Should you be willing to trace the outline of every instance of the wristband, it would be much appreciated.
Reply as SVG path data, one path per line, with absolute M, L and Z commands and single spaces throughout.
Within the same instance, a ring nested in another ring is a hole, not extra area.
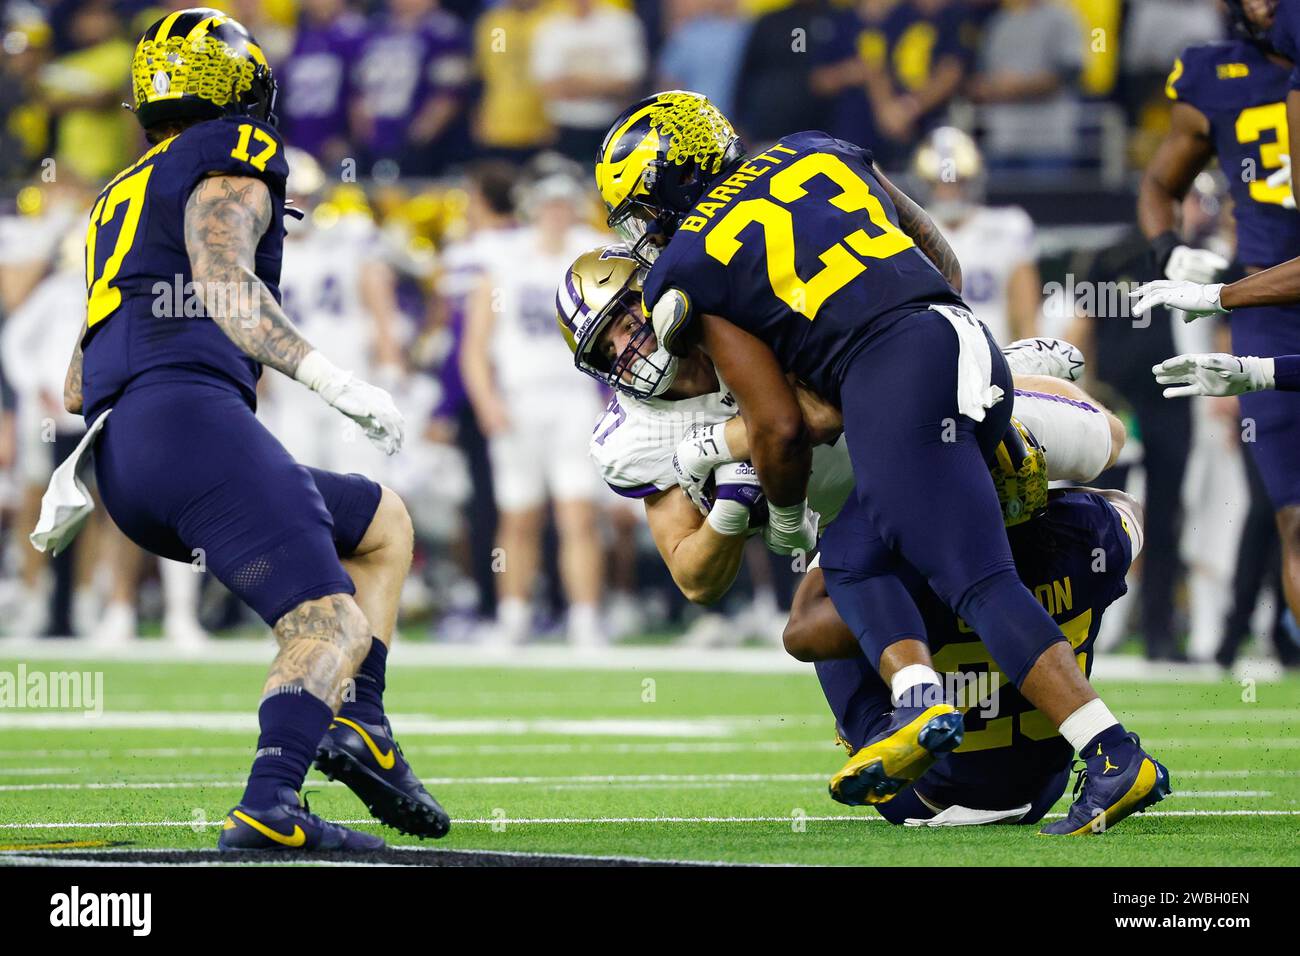
M 320 393 L 336 383 L 345 382 L 351 374 L 334 365 L 320 350 L 313 350 L 301 360 L 295 372 L 295 379 L 313 391 Z
M 1153 238 L 1150 243 L 1150 252 L 1155 269 L 1162 277 L 1174 249 L 1183 244 L 1182 240 L 1174 230 L 1168 230 Z
M 798 532 L 802 529 L 805 513 L 807 509 L 807 498 L 795 505 L 785 506 L 780 506 L 769 503 L 768 508 L 769 513 L 768 526 L 771 534 L 793 534 Z
M 741 501 L 732 499 L 720 499 L 714 503 L 705 521 L 720 535 L 731 537 L 743 534 L 748 530 L 751 514 L 750 508 Z

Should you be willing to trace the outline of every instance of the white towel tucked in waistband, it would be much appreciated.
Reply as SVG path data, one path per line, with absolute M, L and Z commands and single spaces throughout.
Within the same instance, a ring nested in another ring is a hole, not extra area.
M 959 412 L 977 422 L 985 420 L 985 410 L 995 405 L 1003 398 L 1004 391 L 991 383 L 992 363 L 990 344 L 981 324 L 966 310 L 950 306 L 934 304 L 929 307 L 946 318 L 956 331 L 959 341 L 957 396 Z
M 99 416 L 69 457 L 55 469 L 42 499 L 39 520 L 29 539 L 34 547 L 39 551 L 58 555 L 71 543 L 93 510 L 94 504 L 83 478 L 93 461 L 93 446 L 111 410 Z

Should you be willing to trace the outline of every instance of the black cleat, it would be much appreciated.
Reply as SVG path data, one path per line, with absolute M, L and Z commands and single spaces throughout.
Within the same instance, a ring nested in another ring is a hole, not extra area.
M 220 851 L 309 851 L 372 852 L 383 849 L 386 844 L 382 838 L 326 821 L 311 813 L 304 798 L 287 786 L 278 792 L 280 803 L 270 808 L 254 809 L 241 804 L 230 811 L 225 820 L 217 842 Z
M 364 724 L 338 715 L 331 723 L 317 750 L 314 766 L 329 779 L 343 782 L 356 794 L 379 821 L 405 834 L 421 837 L 441 838 L 449 832 L 451 821 L 449 815 L 425 789 L 403 756 L 392 735 L 391 725 L 385 717 L 383 725 Z

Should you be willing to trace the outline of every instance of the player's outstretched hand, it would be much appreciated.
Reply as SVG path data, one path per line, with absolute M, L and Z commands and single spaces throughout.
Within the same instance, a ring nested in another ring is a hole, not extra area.
M 1222 353 L 1200 353 L 1174 356 L 1152 367 L 1157 383 L 1168 386 L 1163 393 L 1166 398 L 1197 396 L 1228 396 L 1268 389 L 1274 387 L 1272 360 L 1251 356 L 1238 356 Z
M 395 454 L 401 447 L 404 437 L 405 421 L 388 392 L 360 380 L 351 373 L 335 366 L 318 351 L 312 351 L 299 364 L 295 377 L 321 396 L 325 401 L 358 424 L 368 439 L 388 455 Z
M 1185 321 L 1189 322 L 1205 314 L 1224 313 L 1228 311 L 1219 304 L 1223 283 L 1203 284 L 1187 281 L 1158 280 L 1141 285 L 1130 293 L 1132 314 L 1137 317 L 1153 308 L 1161 306 L 1182 310 L 1185 314 Z
M 779 554 L 788 555 L 796 552 L 811 553 L 816 547 L 820 515 L 809 507 L 806 499 L 797 505 L 781 507 L 769 504 L 769 520 L 764 532 L 764 539 L 769 550 Z
M 726 422 L 711 424 L 697 423 L 689 427 L 674 453 L 673 464 L 679 486 L 702 513 L 707 515 L 709 508 L 704 492 L 705 484 L 709 476 L 718 465 L 734 460 L 725 437 Z

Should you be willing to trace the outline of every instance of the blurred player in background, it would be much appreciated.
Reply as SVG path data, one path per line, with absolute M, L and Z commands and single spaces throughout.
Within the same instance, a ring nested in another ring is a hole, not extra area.
M 1001 345 L 1037 335 L 1039 307 L 1042 285 L 1038 269 L 1034 222 L 1019 206 L 991 207 L 983 204 L 986 177 L 983 157 L 971 136 L 951 126 L 934 130 L 913 157 L 912 173 L 923 189 L 918 198 L 939 226 L 961 265 L 963 297 Z
M 332 355 L 348 356 L 358 377 L 383 383 L 390 392 L 400 383 L 402 370 L 394 271 L 384 258 L 384 245 L 369 213 L 343 210 L 336 204 L 323 204 L 328 183 L 321 166 L 307 153 L 291 147 L 285 152 L 288 165 L 287 198 L 305 217 L 289 225 L 284 246 L 281 291 L 282 308 L 296 327 L 318 347 Z M 382 451 L 366 440 L 356 425 L 292 382 L 276 376 L 263 384 L 271 430 L 295 459 L 307 465 L 333 471 L 360 471 L 373 475 L 383 474 L 388 462 Z
M 552 169 L 520 187 L 520 214 L 528 225 L 498 237 L 482 261 L 487 266 L 470 300 L 461 358 L 462 377 L 481 431 L 488 438 L 493 487 L 498 509 L 498 600 L 496 640 L 507 647 L 527 640 L 534 624 L 533 596 L 539 580 L 546 504 L 552 501 L 560 549 L 560 573 L 568 603 L 568 639 L 577 647 L 590 648 L 605 643 L 599 608 L 602 580 L 602 550 L 596 522 L 599 479 L 585 455 L 590 426 L 599 413 L 600 397 L 594 385 L 573 378 L 570 358 L 552 333 L 554 284 L 577 255 L 600 240 L 602 236 L 583 222 L 591 201 L 572 173 Z
M 1200 314 L 1218 310 L 1218 285 L 1211 285 L 1228 264 L 1224 256 L 1187 245 L 1178 230 L 1179 204 L 1212 158 L 1223 168 L 1234 203 L 1237 260 L 1250 275 L 1300 255 L 1300 216 L 1295 212 L 1290 185 L 1276 174 L 1287 167 L 1287 98 L 1292 62 L 1277 52 L 1271 37 L 1278 5 L 1274 0 L 1228 0 L 1234 34 L 1230 40 L 1188 48 L 1173 66 L 1165 91 L 1172 100 L 1171 129 L 1145 172 L 1139 192 L 1138 220 L 1167 279 L 1150 287 L 1159 290 L 1186 285 L 1197 293 L 1191 297 L 1140 296 L 1134 310 L 1162 304 Z M 1254 439 L 1247 444 L 1274 507 L 1282 543 L 1284 585 L 1293 615 L 1300 611 L 1300 397 L 1266 391 L 1241 396 L 1242 423 L 1250 423 Z M 1248 356 L 1275 356 L 1300 353 L 1300 308 L 1293 304 L 1234 302 L 1229 324 L 1233 352 Z M 1213 288 L 1216 299 L 1210 309 L 1198 309 L 1203 291 Z

